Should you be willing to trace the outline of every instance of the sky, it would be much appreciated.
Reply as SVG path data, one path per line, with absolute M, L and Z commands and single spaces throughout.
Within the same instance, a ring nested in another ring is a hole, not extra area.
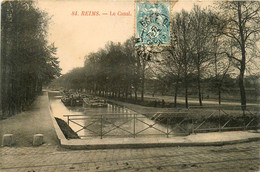
M 54 1 L 48 0 L 38 0 L 37 5 L 40 9 L 48 13 L 51 18 L 48 30 L 48 37 L 49 43 L 54 43 L 57 48 L 57 57 L 59 57 L 60 65 L 62 69 L 62 74 L 64 74 L 76 67 L 82 67 L 84 64 L 85 56 L 92 52 L 95 52 L 104 47 L 108 41 L 119 42 L 123 43 L 126 40 L 135 34 L 135 5 L 134 1 L 126 0 L 117 1 L 107 0 L 90 1 L 82 0 L 58 0 Z M 198 4 L 205 7 L 213 3 L 210 1 L 191 1 L 183 0 L 176 3 L 172 8 L 172 12 L 178 12 L 184 9 L 189 11 L 193 6 L 194 3 Z M 127 13 L 127 16 L 117 15 L 119 13 Z M 88 16 L 90 11 L 95 16 Z M 101 15 L 96 16 L 97 12 Z M 115 13 L 115 16 L 111 15 Z

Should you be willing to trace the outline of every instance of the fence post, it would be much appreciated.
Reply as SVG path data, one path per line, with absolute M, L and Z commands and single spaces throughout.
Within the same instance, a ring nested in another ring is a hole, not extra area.
M 103 121 L 103 115 L 101 115 L 101 138 L 102 140 L 103 132 L 102 134 Z

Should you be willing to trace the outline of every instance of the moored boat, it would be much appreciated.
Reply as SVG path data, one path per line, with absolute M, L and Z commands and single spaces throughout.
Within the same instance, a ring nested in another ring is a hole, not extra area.
M 89 98 L 84 98 L 83 101 L 83 107 L 84 107 L 88 108 L 86 107 L 96 108 L 107 107 L 108 105 L 105 100 L 104 100 L 97 98 L 91 98 L 93 99 Z
M 79 96 L 75 97 L 72 95 L 64 95 L 61 99 L 61 100 L 65 106 L 82 106 L 83 104 L 83 99 Z

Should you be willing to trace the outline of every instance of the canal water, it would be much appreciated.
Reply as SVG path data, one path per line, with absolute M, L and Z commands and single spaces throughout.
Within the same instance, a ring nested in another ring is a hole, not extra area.
M 133 133 L 137 133 L 136 137 L 147 137 L 151 136 L 155 137 L 166 137 L 167 127 L 160 124 L 154 124 L 155 122 L 149 119 L 143 115 L 137 114 L 129 109 L 113 104 L 108 104 L 108 107 L 99 108 L 71 107 L 65 106 L 61 101 L 61 93 L 52 91 L 54 92 L 49 92 L 49 99 L 51 108 L 54 116 L 58 118 L 62 119 L 67 122 L 67 117 L 63 115 L 71 115 L 69 118 L 73 120 L 69 122 L 69 126 L 83 139 L 91 137 L 101 137 L 100 134 L 104 135 L 103 138 L 110 137 L 122 137 L 124 138 L 133 137 Z

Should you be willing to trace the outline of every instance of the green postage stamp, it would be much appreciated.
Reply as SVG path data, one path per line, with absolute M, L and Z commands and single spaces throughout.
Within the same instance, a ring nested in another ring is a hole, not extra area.
M 156 3 L 145 1 L 147 2 L 136 2 L 136 36 L 137 40 L 136 45 L 145 45 L 149 46 L 162 45 L 170 45 L 170 21 L 171 7 L 171 3 L 169 2 L 156 2 Z

